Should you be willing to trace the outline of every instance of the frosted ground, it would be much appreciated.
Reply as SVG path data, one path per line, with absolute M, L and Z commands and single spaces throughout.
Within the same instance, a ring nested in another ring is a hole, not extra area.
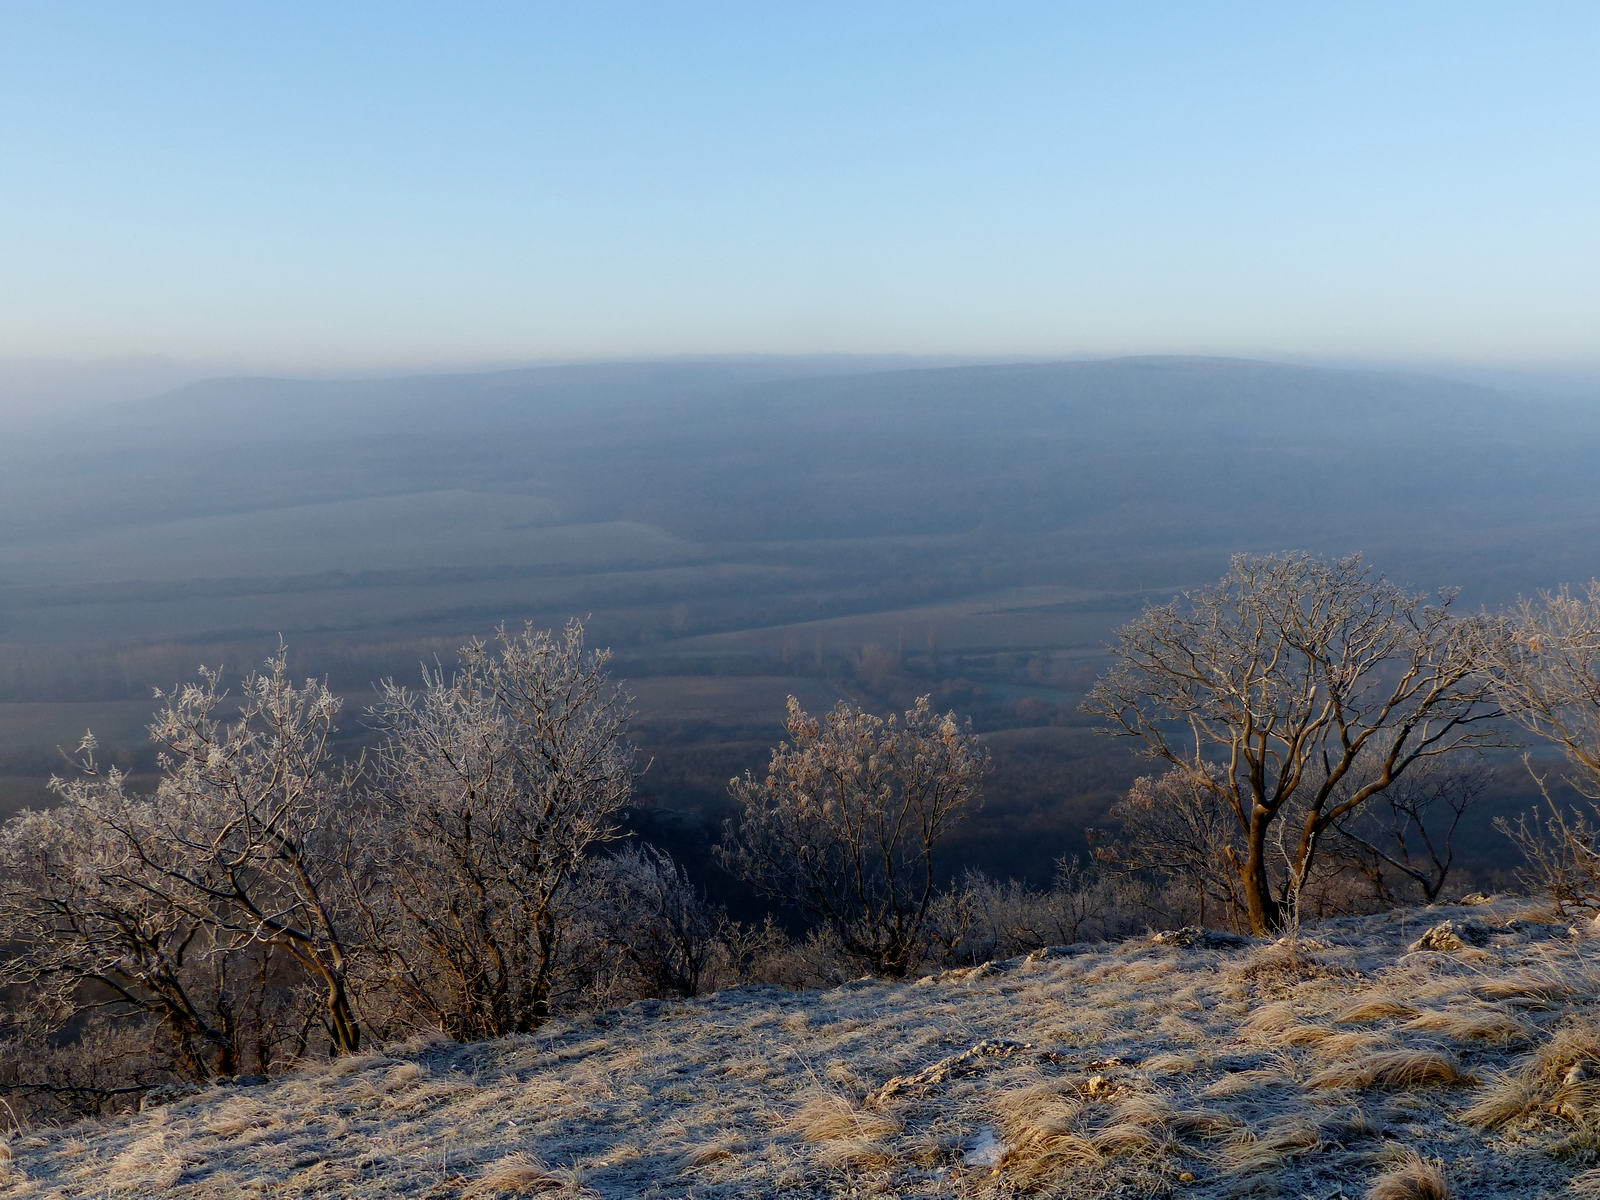
M 217 1088 L 117 1120 L 35 1132 L 11 1141 L 5 1197 L 629 1197 L 1277 1196 L 1374 1198 L 1600 1196 L 1600 938 L 1513 900 L 1320 923 L 1291 945 L 1166 935 L 1053 950 L 909 983 L 859 982 L 816 994 L 744 987 L 692 1002 L 648 1002 L 611 1014 L 548 1026 L 540 1034 L 473 1046 L 423 1041 L 319 1066 L 263 1084 Z

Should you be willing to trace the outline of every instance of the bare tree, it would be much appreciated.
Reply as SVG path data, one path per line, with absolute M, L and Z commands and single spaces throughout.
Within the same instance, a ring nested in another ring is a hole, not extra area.
M 81 1035 L 101 1024 L 151 1021 L 167 1035 L 172 1072 L 198 1082 L 232 1074 L 248 1064 L 259 1070 L 307 1048 L 318 1025 L 333 1051 L 357 1049 L 361 1035 L 349 988 L 351 954 L 338 898 L 343 877 L 329 818 L 348 795 L 347 779 L 333 769 L 329 744 L 338 704 L 320 682 L 293 683 L 281 648 L 262 671 L 247 677 L 237 698 L 228 699 L 214 670 L 167 696 L 149 731 L 161 750 L 159 780 L 152 794 L 134 795 L 121 771 L 99 769 L 92 735 L 80 747 L 75 778 L 51 780 L 59 802 L 54 810 L 19 814 L 0 829 L 0 937 L 8 947 L 0 963 L 0 981 L 27 999 L 13 1014 L 35 1036 L 69 1028 Z
M 323 682 L 291 679 L 282 645 L 263 668 L 243 679 L 237 698 L 228 698 L 217 670 L 203 669 L 198 680 L 166 695 L 149 733 L 160 748 L 162 776 L 140 819 L 125 819 L 113 810 L 105 816 L 141 869 L 144 889 L 165 906 L 203 922 L 223 950 L 265 945 L 292 962 L 314 983 L 328 1045 L 338 1054 L 356 1050 L 363 1044 L 350 977 L 355 950 L 349 943 L 350 922 L 342 905 L 344 870 L 352 778 L 335 763 L 332 742 L 339 701 Z
M 1114 901 L 1106 882 L 1084 868 L 1076 858 L 1059 858 L 1051 886 L 1042 889 L 1015 879 L 997 880 L 971 868 L 963 874 L 957 885 L 942 892 L 933 904 L 931 920 L 932 932 L 946 962 L 972 965 L 1016 955 L 1042 947 L 1075 943 L 1106 932 Z
M 1527 761 L 1544 797 L 1544 809 L 1501 824 L 1522 852 L 1529 882 L 1538 890 L 1549 892 L 1562 909 L 1600 907 L 1600 732 L 1600 579 L 1580 591 L 1565 587 L 1519 604 L 1503 636 L 1487 642 L 1484 656 L 1505 710 L 1528 731 L 1557 748 L 1566 760 L 1565 782 L 1586 802 L 1581 805 L 1562 804 L 1550 786 L 1549 773 Z
M 1237 825 L 1243 846 L 1226 856 L 1239 881 L 1251 930 L 1262 935 L 1282 926 L 1286 897 L 1299 893 L 1310 875 L 1322 837 L 1419 763 L 1497 741 L 1499 708 L 1477 661 L 1489 617 L 1462 617 L 1452 610 L 1452 593 L 1432 602 L 1373 574 L 1358 555 L 1329 562 L 1300 552 L 1267 556 L 1237 556 L 1221 582 L 1150 610 L 1123 627 L 1113 652 L 1115 664 L 1093 689 L 1084 707 L 1107 720 L 1109 733 L 1140 739 L 1149 755 L 1194 772 Z M 1292 816 L 1296 829 L 1285 841 L 1288 873 L 1275 888 L 1269 856 L 1281 819 Z
M 1600 801 L 1600 579 L 1580 592 L 1565 587 L 1519 604 L 1504 635 L 1487 643 L 1485 658 L 1505 710 L 1533 734 L 1557 747 L 1568 761 L 1567 783 L 1588 799 Z
M 317 988 L 326 1038 L 334 1052 L 353 1052 L 363 1039 L 352 991 L 351 921 L 342 903 L 352 777 L 336 765 L 331 744 L 340 703 L 323 682 L 309 679 L 297 684 L 288 674 L 286 650 L 282 646 L 263 668 L 242 681 L 232 718 L 224 717 L 226 697 L 217 671 L 202 670 L 200 680 L 172 693 L 149 731 L 159 746 L 162 772 L 147 824 L 115 825 L 150 877 L 147 887 L 170 907 L 200 917 L 224 945 L 241 949 L 252 944 L 270 947 L 298 965 Z
M 0 962 L 0 982 L 16 999 L 6 1012 L 10 1034 L 24 1044 L 37 1045 L 97 1012 L 113 1023 L 143 1024 L 151 1017 L 169 1044 L 172 1070 L 196 1083 L 237 1072 L 240 1050 L 225 978 L 226 958 L 218 955 L 207 923 L 151 894 L 148 874 L 117 831 L 147 822 L 145 805 L 124 792 L 124 777 L 113 769 L 92 786 L 81 780 L 61 787 L 62 803 L 53 810 L 21 813 L 0 829 L 0 939 L 7 948 Z M 94 771 L 94 742 L 87 738 L 79 750 L 87 770 Z M 27 1086 L 20 1076 L 12 1086 Z
M 725 912 L 713 905 L 669 854 L 653 846 L 632 846 L 596 865 L 594 884 L 604 893 L 594 908 L 606 946 L 634 967 L 644 995 L 690 997 L 701 993 L 725 953 L 724 938 L 732 929 Z
M 1113 869 L 1154 876 L 1181 895 L 1183 907 L 1193 904 L 1193 919 L 1204 925 L 1221 922 L 1233 927 L 1249 924 L 1238 870 L 1230 866 L 1244 848 L 1244 831 L 1226 807 L 1217 803 L 1217 780 L 1203 777 L 1194 766 L 1176 764 L 1160 775 L 1140 777 L 1107 814 L 1118 824 L 1114 834 L 1095 834 L 1095 859 Z
M 747 774 L 729 782 L 740 815 L 729 823 L 721 849 L 724 862 L 749 883 L 776 899 L 801 906 L 836 937 L 845 951 L 881 975 L 902 976 L 915 966 L 922 952 L 927 916 L 937 888 L 936 850 L 949 829 L 979 802 L 988 757 L 974 734 L 951 714 L 937 715 L 923 696 L 902 716 L 877 717 L 845 701 L 820 718 L 810 716 L 790 696 L 786 726 L 789 739 L 775 748 L 765 777 Z
M 1482 798 L 1489 785 L 1489 774 L 1480 764 L 1419 768 L 1398 780 L 1369 803 L 1335 823 L 1341 844 L 1337 850 L 1370 880 L 1376 897 L 1386 905 L 1396 900 L 1391 878 L 1397 877 L 1414 889 L 1416 898 L 1425 904 L 1437 901 L 1455 866 L 1455 838 L 1464 817 Z
M 414 1011 L 458 1038 L 482 1038 L 534 1029 L 547 1018 L 558 986 L 572 885 L 591 848 L 617 835 L 616 818 L 630 796 L 633 754 L 624 736 L 629 701 L 606 677 L 607 653 L 585 651 L 583 625 L 573 620 L 560 635 L 527 626 L 518 631 L 500 630 L 493 645 L 475 641 L 463 649 L 457 670 L 429 669 L 417 691 L 387 682 L 369 720 L 386 737 L 373 759 L 378 811 L 385 813 L 362 901 L 374 942 L 384 947 L 391 983 Z

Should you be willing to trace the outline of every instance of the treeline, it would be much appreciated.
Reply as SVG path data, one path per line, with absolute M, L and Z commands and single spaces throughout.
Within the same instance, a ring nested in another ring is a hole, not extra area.
M 341 704 L 324 681 L 297 679 L 282 648 L 230 694 L 217 670 L 162 696 L 150 731 L 159 759 L 154 785 L 137 789 L 85 739 L 74 775 L 51 782 L 58 804 L 0 826 L 0 982 L 8 998 L 0 1078 L 18 1117 L 62 1116 L 124 1104 L 152 1088 L 272 1072 L 309 1055 L 340 1055 L 423 1031 L 468 1040 L 532 1031 L 557 1014 L 756 981 L 803 987 L 869 972 L 895 977 L 1153 925 L 1214 924 L 1264 936 L 1292 932 L 1304 918 L 1438 899 L 1460 883 L 1455 841 L 1463 816 L 1489 789 L 1481 755 L 1531 731 L 1566 754 L 1568 784 L 1600 802 L 1600 587 L 1548 595 L 1507 614 L 1458 613 L 1451 597 L 1406 593 L 1360 562 L 1289 555 L 1238 558 L 1220 583 L 1146 611 L 1128 623 L 1086 707 L 1157 765 L 1121 799 L 1089 862 L 1061 861 L 1049 886 L 944 871 L 943 854 L 980 806 L 991 755 L 971 723 L 921 696 L 890 716 L 848 702 L 814 715 L 793 700 L 767 767 L 728 782 L 732 813 L 714 852 L 726 872 L 769 903 L 766 919 L 735 921 L 661 848 L 620 838 L 638 766 L 629 735 L 630 705 L 575 621 L 558 633 L 527 626 L 463 648 L 453 668 L 426 670 L 416 687 L 386 682 L 359 718 L 370 748 L 352 756 L 340 744 Z M 1550 804 L 1506 829 L 1531 863 L 1531 881 L 1567 911 L 1600 905 L 1593 812 Z

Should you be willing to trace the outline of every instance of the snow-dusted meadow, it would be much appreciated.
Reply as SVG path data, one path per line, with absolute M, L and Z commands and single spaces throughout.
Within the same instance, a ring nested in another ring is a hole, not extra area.
M 816 994 L 743 987 L 691 1002 L 644 1002 L 615 1013 L 549 1025 L 537 1035 L 479 1044 L 415 1043 L 173 1100 L 124 1119 L 34 1132 L 11 1142 L 5 1197 L 349 1197 L 765 1197 L 1238 1196 L 1405 1198 L 1600 1195 L 1600 939 L 1515 900 L 1324 922 L 1278 944 L 1187 934 L 1056 949 L 908 983 L 862 981 Z

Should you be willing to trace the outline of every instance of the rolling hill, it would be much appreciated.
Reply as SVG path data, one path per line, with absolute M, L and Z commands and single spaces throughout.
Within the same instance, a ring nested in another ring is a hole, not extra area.
M 555 624 L 579 612 L 643 697 L 638 735 L 656 765 L 640 786 L 650 802 L 717 819 L 724 779 L 761 761 L 781 714 L 760 696 L 849 694 L 884 707 L 927 690 L 1016 751 L 1000 764 L 981 838 L 993 862 L 1028 829 L 1022 871 L 1081 847 L 1080 831 L 1134 768 L 1122 748 L 1093 741 L 1075 707 L 1112 629 L 1145 602 L 1217 576 L 1237 550 L 1360 551 L 1411 587 L 1461 586 L 1473 605 L 1600 573 L 1599 404 L 1526 397 L 1439 379 L 1223 359 L 1142 358 L 1051 363 L 931 365 L 891 360 L 795 359 L 601 364 L 373 380 L 216 380 L 116 406 L 0 446 L 0 729 L 0 803 L 37 802 L 42 778 L 86 726 L 127 727 L 129 705 L 208 661 L 239 670 L 286 636 L 301 663 L 352 696 L 507 619 Z

